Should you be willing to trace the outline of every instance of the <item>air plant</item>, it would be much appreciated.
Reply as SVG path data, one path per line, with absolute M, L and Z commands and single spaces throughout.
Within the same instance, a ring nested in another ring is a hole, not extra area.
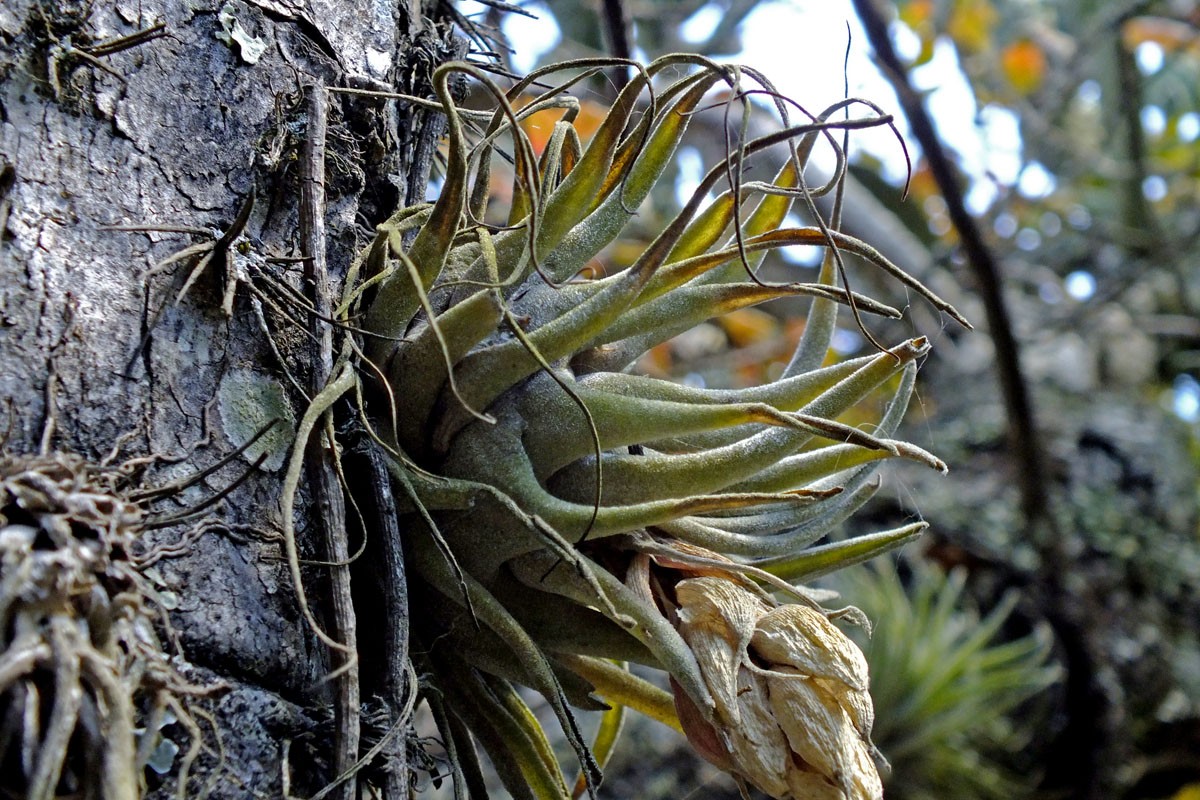
M 1061 679 L 1061 668 L 1050 660 L 1049 631 L 1039 628 L 1024 637 L 998 642 L 1018 600 L 1016 593 L 1008 595 L 982 618 L 964 597 L 967 574 L 962 568 L 947 573 L 918 564 L 906 586 L 893 564 L 879 563 L 839 574 L 836 581 L 875 622 L 877 634 L 863 644 L 874 678 L 872 692 L 880 722 L 874 732 L 876 742 L 893 765 L 886 783 L 890 796 L 914 800 L 951 796 L 967 799 L 1035 798 L 1039 772 L 1016 765 L 1034 733 L 1038 708 L 1027 703 Z
M 485 749 L 509 792 L 516 798 L 563 798 L 573 794 L 539 724 L 514 686 L 528 686 L 547 698 L 583 768 L 575 793 L 594 793 L 620 709 L 630 706 L 685 731 L 704 756 L 775 797 L 879 798 L 865 666 L 857 649 L 830 619 L 862 620 L 856 609 L 824 609 L 828 595 L 795 584 L 912 541 L 924 523 L 811 548 L 871 496 L 875 469 L 885 458 L 908 458 L 944 472 L 944 463 L 918 447 L 890 438 L 903 415 L 928 341 L 916 337 L 866 356 L 825 365 L 839 305 L 855 315 L 899 318 L 899 311 L 849 288 L 847 256 L 881 269 L 965 325 L 955 310 L 868 245 L 820 219 L 812 197 L 836 190 L 845 164 L 836 133 L 891 122 L 870 103 L 851 99 L 793 123 L 794 110 L 758 72 L 675 54 L 643 67 L 609 59 L 575 61 L 538 70 L 506 90 L 469 62 L 445 64 L 432 77 L 448 133 L 444 180 L 435 203 L 400 210 L 382 226 L 349 271 L 341 312 L 351 331 L 328 388 L 315 398 L 299 428 L 302 442 L 336 398 L 363 387 L 367 422 L 387 451 L 402 516 L 417 660 L 454 766 L 459 796 L 484 794 L 475 745 Z M 766 385 L 728 390 L 697 388 L 635 374 L 628 368 L 644 351 L 710 318 L 778 298 L 811 297 L 804 337 L 781 378 Z M 647 198 L 695 115 L 712 103 L 742 104 L 741 136 L 674 217 L 631 265 L 598 276 L 592 268 Z M 600 69 L 632 66 L 631 77 L 588 142 L 574 128 L 578 105 L 567 91 Z M 768 283 L 756 271 L 767 251 L 798 244 L 822 246 L 827 254 L 816 283 Z M 511 202 L 505 224 L 486 223 L 493 162 L 503 156 L 511 163 Z M 838 156 L 836 177 L 822 188 L 805 185 L 806 160 L 823 138 Z M 774 98 L 783 126 L 772 133 L 749 139 L 750 94 Z M 849 408 L 892 389 L 891 401 L 871 432 L 837 421 Z M 535 152 L 521 122 L 548 107 L 562 110 L 543 152 Z M 571 707 L 609 710 L 595 749 L 580 734 Z M 655 687 L 619 666 L 630 660 L 666 670 L 674 692 Z M 483 111 L 462 109 L 452 86 L 464 75 L 492 105 Z M 747 181 L 744 171 L 778 155 L 771 181 Z M 794 202 L 815 216 L 814 227 L 784 226 Z M 293 489 L 305 455 L 298 446 L 288 473 Z M 288 529 L 289 554 L 299 586 L 293 535 Z M 291 525 L 291 491 L 284 501 L 284 524 Z

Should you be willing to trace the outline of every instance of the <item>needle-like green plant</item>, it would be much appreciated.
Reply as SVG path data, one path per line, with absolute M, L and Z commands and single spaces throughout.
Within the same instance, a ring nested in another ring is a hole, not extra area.
M 917 567 L 907 590 L 894 566 L 882 563 L 841 573 L 837 582 L 876 624 L 876 634 L 863 647 L 873 675 L 872 693 L 879 716 L 874 738 L 893 766 L 887 785 L 890 797 L 906 800 L 928 800 L 950 796 L 972 800 L 995 800 L 1036 797 L 1037 772 L 1016 767 L 1016 754 L 1031 739 L 1035 714 L 1019 720 L 1012 710 L 1061 679 L 1061 668 L 1049 661 L 1050 641 L 1045 630 L 1005 642 L 996 642 L 1015 605 L 1016 595 L 1010 595 L 982 618 L 964 597 L 966 573 L 960 569 L 946 574 L 927 566 Z
M 868 245 L 817 216 L 813 197 L 840 185 L 844 131 L 891 122 L 868 102 L 846 100 L 815 116 L 795 112 L 758 73 L 677 54 L 643 67 L 605 58 L 544 67 L 506 90 L 469 62 L 443 65 L 432 76 L 439 107 L 448 120 L 445 176 L 436 203 L 401 210 L 383 224 L 351 269 L 340 313 L 351 329 L 330 382 L 302 419 L 287 481 L 293 490 L 303 465 L 303 443 L 336 398 L 362 388 L 369 425 L 387 450 L 405 532 L 416 659 L 429 681 L 426 693 L 454 762 L 459 797 L 484 793 L 475 746 L 486 750 L 513 798 L 563 798 L 572 792 L 539 724 L 513 686 L 531 687 L 547 698 L 583 768 L 576 792 L 594 793 L 621 707 L 631 707 L 683 729 L 705 756 L 776 797 L 878 797 L 866 676 L 860 653 L 828 619 L 856 613 L 823 609 L 820 594 L 792 584 L 893 549 L 920 534 L 923 523 L 812 548 L 872 494 L 874 470 L 884 459 L 902 457 L 945 471 L 937 457 L 891 437 L 904 412 L 928 341 L 917 337 L 860 358 L 826 364 L 839 306 L 860 322 L 866 315 L 901 316 L 893 307 L 850 291 L 849 267 L 878 267 L 964 325 L 956 311 Z M 772 298 L 811 297 L 805 335 L 781 378 L 767 385 L 726 390 L 690 387 L 629 372 L 640 353 L 704 321 Z M 740 134 L 678 213 L 631 264 L 600 275 L 589 269 L 642 206 L 699 111 L 741 104 Z M 587 142 L 573 126 L 580 108 L 568 91 L 600 69 L 630 67 L 632 76 Z M 766 251 L 798 244 L 826 247 L 827 256 L 815 283 L 768 283 L 756 273 Z M 803 179 L 807 160 L 821 139 L 838 155 L 834 181 L 812 189 Z M 749 138 L 750 95 L 773 98 L 783 124 L 777 131 Z M 490 224 L 489 191 L 502 158 L 511 170 L 511 200 L 504 224 Z M 870 432 L 838 421 L 845 411 L 887 390 L 894 394 Z M 562 109 L 544 150 L 536 152 L 521 121 L 548 108 Z M 571 707 L 611 708 L 594 748 L 581 737 Z M 616 666 L 626 660 L 657 666 L 669 673 L 675 697 Z M 454 85 L 465 77 L 490 106 L 483 111 L 462 109 Z M 804 228 L 785 222 L 794 203 L 819 221 Z M 298 587 L 298 559 L 290 527 L 285 538 Z M 293 491 L 287 491 L 283 519 L 290 526 Z

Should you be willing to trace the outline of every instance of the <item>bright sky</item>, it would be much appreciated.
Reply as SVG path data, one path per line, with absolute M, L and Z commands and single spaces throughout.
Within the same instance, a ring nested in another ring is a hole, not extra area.
M 811 110 L 819 110 L 843 98 L 842 68 L 850 25 L 849 87 L 851 96 L 862 96 L 897 114 L 898 125 L 907 138 L 907 130 L 890 87 L 871 62 L 867 42 L 849 0 L 766 0 L 748 17 L 742 28 L 744 52 L 732 58 L 760 70 L 776 83 L 779 89 Z M 986 108 L 978 115 L 974 100 L 960 72 L 953 47 L 943 42 L 935 47 L 933 60 L 914 71 L 913 78 L 919 89 L 929 91 L 928 106 L 945 141 L 958 156 L 961 167 L 975 179 L 967 201 L 974 211 L 983 211 L 995 196 L 995 180 L 1007 186 L 1022 180 L 1022 191 L 1031 196 L 1048 192 L 1047 174 L 1035 168 L 1021 173 L 1020 144 L 1015 117 L 1004 109 Z M 517 48 L 513 63 L 519 70 L 529 68 L 560 36 L 549 14 L 535 20 L 509 14 L 504 29 Z M 875 129 L 855 133 L 851 147 L 865 149 L 884 161 L 886 178 L 898 183 L 903 179 L 904 162 L 898 146 L 890 131 Z M 684 24 L 683 38 L 703 42 L 724 13 L 717 3 L 705 5 Z M 919 44 L 914 37 L 901 35 L 897 43 L 902 55 L 914 55 Z M 543 3 L 531 3 L 524 6 L 536 14 Z M 469 2 L 463 8 L 470 14 Z
M 764 62 L 756 66 L 777 81 L 784 92 L 820 108 L 841 99 L 843 90 L 842 65 L 849 35 L 850 47 L 848 71 L 850 95 L 867 98 L 895 114 L 912 150 L 916 151 L 891 88 L 870 60 L 870 48 L 849 0 L 791 0 L 765 3 L 748 18 L 742 32 L 747 59 Z M 1020 167 L 1020 144 L 1016 120 L 1009 112 L 986 108 L 978 121 L 974 99 L 960 71 L 953 46 L 943 42 L 935 46 L 933 60 L 914 71 L 913 80 L 919 90 L 931 92 L 926 102 L 944 140 L 957 154 L 962 168 L 977 179 L 967 201 L 976 211 L 985 208 L 995 194 L 985 174 L 1011 185 L 1017 180 Z M 883 129 L 870 129 L 852 137 L 852 147 L 867 149 L 885 162 L 885 177 L 899 183 L 903 178 L 903 160 L 893 136 Z M 920 45 L 914 36 L 900 35 L 896 43 L 902 58 L 915 56 Z M 803 47 L 796 47 L 796 33 L 803 30 Z

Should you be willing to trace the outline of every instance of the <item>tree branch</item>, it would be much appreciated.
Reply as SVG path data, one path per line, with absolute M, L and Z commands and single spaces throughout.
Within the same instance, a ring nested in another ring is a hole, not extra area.
M 1048 496 L 1046 491 L 1044 459 L 1038 436 L 1029 390 L 1019 363 L 1019 349 L 1002 292 L 1000 266 L 984 240 L 976 220 L 966 209 L 959 176 L 940 141 L 933 123 L 919 95 L 910 84 L 906 71 L 893 49 L 886 25 L 875 0 L 852 0 L 877 58 L 881 70 L 891 83 L 943 197 L 984 303 L 987 324 L 993 338 L 998 373 L 1008 420 L 1010 443 L 1017 463 L 1023 510 L 1028 521 L 1048 521 Z
M 341 777 L 358 762 L 361 709 L 355 614 L 352 597 L 344 497 L 331 456 L 335 451 L 332 441 L 332 414 L 326 414 L 321 436 L 312 438 L 308 455 L 309 475 L 316 500 L 316 513 L 321 521 L 326 556 L 330 562 L 330 607 L 332 635 L 346 646 L 348 653 L 334 658 L 342 662 L 334 664 L 337 690 L 334 773 Z M 327 94 L 323 87 L 311 84 L 307 89 L 308 130 L 303 151 L 300 211 L 300 232 L 305 268 L 305 290 L 316 313 L 309 316 L 309 327 L 312 338 L 310 357 L 310 390 L 314 397 L 328 382 L 333 363 L 332 330 L 325 320 L 333 315 L 326 261 L 325 208 L 325 150 L 327 119 Z M 353 800 L 357 795 L 357 781 L 352 779 L 339 786 L 339 796 L 345 800 Z
M 610 52 L 615 58 L 632 59 L 632 47 L 629 35 L 629 19 L 622 0 L 603 0 L 601 14 L 603 21 Z M 626 66 L 614 71 L 615 92 L 619 93 L 629 81 L 629 70 Z

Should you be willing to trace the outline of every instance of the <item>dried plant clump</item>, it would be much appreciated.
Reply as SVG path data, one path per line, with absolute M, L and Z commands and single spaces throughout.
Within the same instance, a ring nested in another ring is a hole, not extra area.
M 69 794 L 113 800 L 140 797 L 146 764 L 162 772 L 172 768 L 173 753 L 159 733 L 170 718 L 197 731 L 179 696 L 200 691 L 185 684 L 158 641 L 148 586 L 135 565 L 133 549 L 144 522 L 143 510 L 120 492 L 118 470 L 97 468 L 74 455 L 55 454 L 23 457 L 0 455 L 0 794 L 37 800 Z M 199 749 L 199 737 L 178 766 L 181 785 L 187 782 L 187 769 Z
M 302 418 L 284 492 L 285 540 L 303 611 L 327 644 L 341 646 L 317 626 L 301 587 L 291 510 L 308 440 L 324 413 L 346 394 L 365 396 L 363 420 L 389 455 L 409 568 L 415 658 L 455 767 L 457 784 L 475 794 L 484 793 L 475 747 L 486 750 L 514 798 L 563 798 L 594 790 L 622 708 L 633 707 L 687 732 L 705 756 L 775 797 L 878 798 L 880 784 L 870 738 L 871 708 L 861 654 L 828 620 L 859 614 L 825 609 L 826 596 L 793 584 L 888 551 L 918 536 L 924 523 L 812 548 L 872 495 L 877 464 L 898 456 L 945 471 L 940 459 L 893 437 L 930 344 L 920 336 L 853 360 L 826 362 L 840 306 L 860 324 L 866 315 L 900 318 L 899 310 L 849 289 L 850 267 L 872 264 L 965 325 L 955 310 L 872 248 L 817 215 L 813 196 L 838 190 L 845 130 L 890 123 L 872 104 L 850 99 L 795 123 L 779 98 L 780 130 L 748 140 L 750 94 L 779 97 L 762 75 L 691 56 L 670 56 L 636 70 L 588 141 L 574 128 L 579 106 L 567 90 L 605 66 L 636 66 L 606 58 L 543 68 L 505 90 L 468 62 L 443 65 L 433 76 L 439 107 L 448 117 L 447 166 L 437 202 L 401 210 L 385 223 L 351 269 L 339 314 L 347 329 L 339 363 Z M 790 365 L 774 383 L 738 390 L 694 388 L 629 372 L 644 351 L 708 319 L 781 297 L 811 297 L 806 330 Z M 741 104 L 741 133 L 678 214 L 628 266 L 597 265 L 648 196 L 696 115 L 715 104 L 728 114 Z M 768 284 L 756 272 L 766 251 L 795 244 L 823 246 L 828 254 L 816 282 Z M 517 683 L 544 694 L 584 769 L 572 791 Z M 807 187 L 803 177 L 808 157 L 823 138 L 838 156 L 837 176 L 825 187 Z M 511 201 L 500 225 L 488 201 L 499 153 L 511 164 Z M 536 151 L 521 122 L 548 107 L 563 110 L 541 152 Z M 838 420 L 847 412 L 889 391 L 892 399 L 869 431 Z M 609 709 L 595 746 L 584 743 L 570 707 Z M 669 672 L 675 698 L 612 663 L 635 660 Z M 475 82 L 489 109 L 464 111 L 450 87 L 461 75 Z M 755 715 L 770 752 L 745 738 L 742 715 Z M 787 222 L 794 203 L 817 221 L 808 227 Z

